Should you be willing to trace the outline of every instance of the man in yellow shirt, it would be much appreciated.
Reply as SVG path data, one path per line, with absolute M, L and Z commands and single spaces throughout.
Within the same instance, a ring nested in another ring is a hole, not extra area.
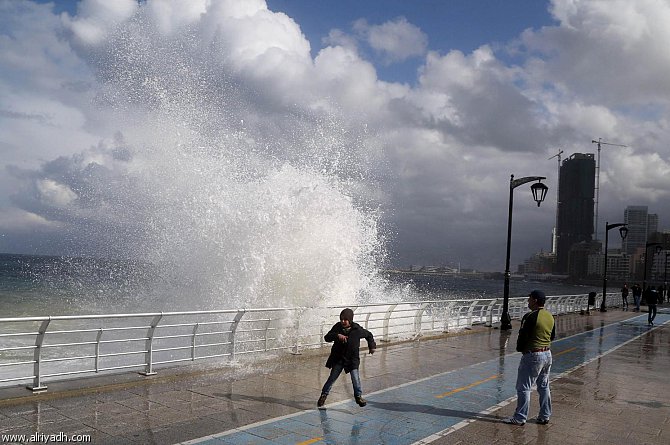
M 540 410 L 536 422 L 543 425 L 548 424 L 551 413 L 551 397 L 549 385 L 549 375 L 552 362 L 552 355 L 550 350 L 551 342 L 555 337 L 555 325 L 553 315 L 544 308 L 546 297 L 542 290 L 533 290 L 528 297 L 528 306 L 531 311 L 522 318 L 516 349 L 522 355 L 518 370 L 516 386 L 517 394 L 517 406 L 513 416 L 504 420 L 505 423 L 522 426 L 526 423 L 530 404 L 530 397 L 532 385 L 536 383 L 539 396 Z

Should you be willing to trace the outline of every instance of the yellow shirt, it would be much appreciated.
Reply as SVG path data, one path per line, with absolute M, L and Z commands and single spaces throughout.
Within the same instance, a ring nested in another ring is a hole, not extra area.
M 530 350 L 550 347 L 552 341 L 555 337 L 555 326 L 554 319 L 551 313 L 543 308 L 527 313 L 522 319 L 516 350 L 519 352 L 525 352 Z

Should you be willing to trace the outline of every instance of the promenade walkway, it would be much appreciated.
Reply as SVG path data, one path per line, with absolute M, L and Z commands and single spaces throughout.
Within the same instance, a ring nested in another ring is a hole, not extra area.
M 655 327 L 647 327 L 646 314 L 616 310 L 588 315 L 568 315 L 557 317 L 558 340 L 552 346 L 554 359 L 552 389 L 554 414 L 548 426 L 530 422 L 522 427 L 500 423 L 514 411 L 516 371 L 520 356 L 514 349 L 519 321 L 513 322 L 515 330 L 507 334 L 496 329 L 480 327 L 459 335 L 390 345 L 381 344 L 376 354 L 362 359 L 361 376 L 368 405 L 362 408 L 354 404 L 349 377 L 341 376 L 322 411 L 314 406 L 329 372 L 324 366 L 327 350 L 315 351 L 299 356 L 286 355 L 253 367 L 242 363 L 230 368 L 175 374 L 162 369 L 157 376 L 146 378 L 133 374 L 49 384 L 49 392 L 35 396 L 20 388 L 0 389 L 0 429 L 5 443 L 17 442 L 21 435 L 47 434 L 88 435 L 95 444 L 167 444 L 180 443 L 222 445 L 231 444 L 527 444 L 670 444 L 670 310 L 661 306 Z M 534 391 L 530 416 L 537 414 L 538 400 Z

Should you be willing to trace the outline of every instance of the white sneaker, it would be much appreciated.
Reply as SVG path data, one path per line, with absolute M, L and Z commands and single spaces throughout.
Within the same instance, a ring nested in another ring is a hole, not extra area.
M 503 419 L 503 423 L 514 425 L 521 426 L 525 425 L 525 422 L 519 420 L 513 417 L 508 417 L 510 418 Z

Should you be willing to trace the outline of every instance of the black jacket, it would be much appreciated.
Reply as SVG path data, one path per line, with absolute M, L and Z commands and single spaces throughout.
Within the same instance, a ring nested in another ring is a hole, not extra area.
M 367 341 L 368 349 L 372 351 L 377 348 L 372 333 L 362 327 L 356 323 L 351 323 L 351 328 L 347 334 L 339 321 L 331 329 L 324 337 L 325 342 L 334 342 L 330 354 L 326 363 L 326 368 L 331 368 L 337 363 L 342 360 L 345 373 L 349 373 L 351 370 L 359 368 L 360 360 L 359 354 L 360 342 L 363 338 Z M 343 343 L 338 338 L 338 333 L 348 337 L 347 341 Z
M 658 302 L 658 294 L 656 290 L 655 289 L 647 288 L 644 292 L 644 294 L 647 305 L 656 305 Z

